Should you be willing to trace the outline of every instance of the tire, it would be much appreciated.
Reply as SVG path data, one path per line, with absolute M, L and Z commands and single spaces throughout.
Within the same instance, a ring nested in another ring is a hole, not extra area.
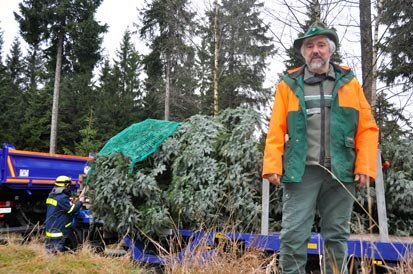
M 95 225 L 94 224 L 88 236 L 88 241 L 93 251 L 97 253 L 104 253 L 105 251 L 105 243 L 103 237 L 103 227 Z
M 71 251 L 75 251 L 79 249 L 84 243 L 84 239 L 83 230 L 80 228 L 73 228 L 75 229 L 71 230 L 67 237 L 65 241 L 65 250 Z

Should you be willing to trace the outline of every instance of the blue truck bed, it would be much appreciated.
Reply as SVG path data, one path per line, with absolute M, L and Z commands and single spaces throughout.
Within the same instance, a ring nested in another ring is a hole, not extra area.
M 0 185 L 13 189 L 36 190 L 52 190 L 55 178 L 61 175 L 71 176 L 73 184 L 77 184 L 79 179 L 79 175 L 84 174 L 86 165 L 92 158 L 86 157 L 36 152 L 20 150 L 16 150 L 13 146 L 8 145 L 4 145 L 0 151 Z

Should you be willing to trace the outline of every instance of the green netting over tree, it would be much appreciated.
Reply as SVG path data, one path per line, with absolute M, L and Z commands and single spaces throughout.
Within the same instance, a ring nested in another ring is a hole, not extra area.
M 129 171 L 132 172 L 135 164 L 143 160 L 152 153 L 171 135 L 172 135 L 181 124 L 177 122 L 151 119 L 147 119 L 141 122 L 136 123 L 128 127 L 111 138 L 99 152 L 97 156 L 107 156 L 113 153 L 120 153 L 131 159 L 132 163 Z

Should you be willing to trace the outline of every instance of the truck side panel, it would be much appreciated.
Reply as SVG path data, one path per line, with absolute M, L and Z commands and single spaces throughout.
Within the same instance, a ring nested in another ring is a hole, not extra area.
M 13 189 L 42 190 L 48 190 L 52 188 L 54 184 L 54 180 L 61 175 L 65 175 L 71 177 L 75 185 L 78 181 L 79 175 L 85 173 L 85 167 L 88 161 L 92 160 L 93 158 L 76 156 L 55 154 L 17 150 L 12 147 L 4 146 L 1 152 L 1 158 L 0 162 L 1 168 L 1 177 L 0 184 L 1 186 Z

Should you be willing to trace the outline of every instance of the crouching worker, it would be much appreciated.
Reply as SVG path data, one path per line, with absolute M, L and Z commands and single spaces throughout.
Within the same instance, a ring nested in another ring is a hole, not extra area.
M 72 192 L 69 188 L 71 184 L 71 178 L 66 176 L 60 176 L 56 178 L 55 186 L 49 195 L 46 201 L 47 206 L 47 210 L 45 226 L 46 240 L 46 247 L 50 253 L 64 252 L 64 245 L 67 237 L 72 228 L 72 223 L 75 213 L 79 211 L 84 201 L 84 197 L 80 196 L 77 202 L 73 203 Z

